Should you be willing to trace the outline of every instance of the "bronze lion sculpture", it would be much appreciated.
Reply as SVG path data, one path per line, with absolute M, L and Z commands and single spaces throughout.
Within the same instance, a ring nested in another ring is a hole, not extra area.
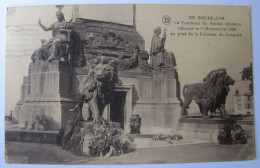
M 106 59 L 104 56 L 99 59 L 96 59 L 95 63 L 93 63 L 89 71 L 87 78 L 86 78 L 80 82 L 78 90 L 78 94 L 79 96 L 78 101 L 78 105 L 73 109 L 70 110 L 73 111 L 77 108 L 78 108 L 78 114 L 76 113 L 74 117 L 74 121 L 80 121 L 84 120 L 83 116 L 82 115 L 82 110 L 84 102 L 88 103 L 89 107 L 89 115 L 87 120 L 93 118 L 93 121 L 96 122 L 103 121 L 102 115 L 105 107 L 108 103 L 109 104 L 114 94 L 116 86 L 116 83 L 120 84 L 121 81 L 118 79 L 117 70 L 116 66 L 113 60 Z
M 216 111 L 217 108 L 220 112 L 222 118 L 225 118 L 226 114 L 225 107 L 226 98 L 230 89 L 229 86 L 234 84 L 236 82 L 227 74 L 225 69 L 221 68 L 221 69 L 214 70 L 209 73 L 203 80 L 205 82 L 201 83 L 198 83 L 188 84 L 183 87 L 183 91 L 182 91 L 184 98 L 184 102 L 182 102 L 182 112 L 181 110 L 182 117 L 186 117 L 187 115 L 187 108 L 189 108 L 189 106 L 192 100 L 194 100 L 198 105 L 203 118 L 209 118 L 208 111 L 212 113 Z

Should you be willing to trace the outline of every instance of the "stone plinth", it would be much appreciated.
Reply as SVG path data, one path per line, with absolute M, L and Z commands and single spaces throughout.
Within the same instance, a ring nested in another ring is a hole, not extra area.
M 90 121 L 90 122 L 85 121 L 79 122 L 75 125 L 73 122 L 74 121 L 69 121 L 67 125 L 65 125 L 59 135 L 60 139 L 58 142 L 60 142 L 60 145 L 65 149 L 70 150 L 73 154 L 78 155 L 89 155 L 89 151 L 88 146 L 91 141 L 95 139 L 93 132 L 91 131 L 94 125 L 93 122 Z
M 18 123 L 19 119 L 19 115 L 21 111 L 21 108 L 24 103 L 24 99 L 29 95 L 30 95 L 31 91 L 31 79 L 30 75 L 27 76 L 23 78 L 23 83 L 21 87 L 20 99 L 16 104 L 12 113 L 12 123 Z
M 21 107 L 21 111 L 19 115 L 19 128 L 22 129 L 45 130 L 57 130 L 61 128 L 68 120 L 72 118 L 73 114 L 68 111 L 75 106 L 72 78 L 72 71 L 71 67 L 67 64 L 56 61 L 50 63 L 46 62 L 40 62 L 36 65 L 32 65 L 30 74 L 31 78 L 30 83 L 30 93 L 25 97 L 23 105 Z
M 185 119 L 185 118 L 179 120 L 179 123 L 176 130 L 175 130 L 177 133 L 181 135 L 185 138 L 199 139 L 212 141 L 217 142 L 217 136 L 220 129 L 224 127 L 225 123 L 225 120 L 221 119 L 213 119 L 193 118 L 189 118 Z
M 41 131 L 23 130 L 6 130 L 5 133 L 5 140 L 10 141 L 30 142 L 37 143 L 48 143 L 55 144 L 57 143 L 57 139 L 58 131 Z
M 180 103 L 178 98 L 180 93 L 178 77 L 175 72 L 161 73 L 156 73 L 152 74 L 148 73 L 142 73 L 120 72 L 119 74 L 120 80 L 122 80 L 124 85 L 133 85 L 132 98 L 132 114 L 139 114 L 142 119 L 142 123 L 141 130 L 142 133 L 161 133 L 165 127 L 168 131 L 167 133 L 170 133 L 169 128 L 177 127 L 181 109 L 180 107 Z M 128 123 L 129 118 L 126 120 Z
M 217 140 L 218 132 L 223 128 L 226 123 L 227 122 L 223 119 L 217 118 L 206 119 L 200 118 L 181 118 L 183 119 L 179 119 L 179 123 L 175 130 L 175 132 L 176 132 L 184 137 L 188 138 L 199 139 L 217 142 Z M 254 135 L 254 125 L 252 125 L 252 120 L 250 123 L 249 121 L 245 122 L 242 120 L 237 120 L 237 124 L 241 125 L 241 126 L 246 133 L 249 137 L 253 137 Z

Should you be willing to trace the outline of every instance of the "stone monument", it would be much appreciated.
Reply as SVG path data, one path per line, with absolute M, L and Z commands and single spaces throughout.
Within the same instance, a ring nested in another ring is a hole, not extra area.
M 51 30 L 53 33 L 53 39 L 42 41 L 42 45 L 38 50 L 33 53 L 29 76 L 25 78 L 23 94 L 21 100 L 17 107 L 18 120 L 20 129 L 33 130 L 59 130 L 67 125 L 67 123 L 75 117 L 74 114 L 79 114 L 78 119 L 81 120 L 93 117 L 95 122 L 102 117 L 109 122 L 112 122 L 126 132 L 130 132 L 130 119 L 132 115 L 139 115 L 142 119 L 142 125 L 140 129 L 141 133 L 160 133 L 166 131 L 178 124 L 180 105 L 180 85 L 176 68 L 175 70 L 176 62 L 173 53 L 165 50 L 164 45 L 159 49 L 159 53 L 152 53 L 152 58 L 157 58 L 160 54 L 163 59 L 163 63 L 159 71 L 148 63 L 149 56 L 148 52 L 144 50 L 144 41 L 140 34 L 136 31 L 135 26 L 121 24 L 101 21 L 78 18 L 74 18 L 72 22 L 65 22 L 61 10 L 57 14 L 58 21 L 48 28 L 39 23 L 44 30 Z M 100 92 L 95 90 L 102 83 L 98 79 L 93 82 L 86 80 L 98 67 L 102 68 L 101 77 L 104 73 L 104 68 L 113 67 L 117 69 L 117 77 L 114 79 L 110 88 L 114 95 L 106 99 L 100 99 L 94 95 Z M 115 85 L 116 81 L 120 81 L 121 85 Z M 82 88 L 82 92 L 78 92 L 78 88 Z M 93 97 L 99 100 L 92 101 Z M 73 108 L 75 112 L 69 112 Z M 104 62 L 101 66 L 99 61 Z M 81 110 L 77 113 L 77 108 Z

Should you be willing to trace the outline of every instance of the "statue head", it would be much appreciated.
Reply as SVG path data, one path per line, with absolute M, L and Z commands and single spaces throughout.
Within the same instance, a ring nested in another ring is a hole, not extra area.
M 154 30 L 154 33 L 160 35 L 161 31 L 161 28 L 160 27 L 156 27 Z
M 59 21 L 65 21 L 64 15 L 62 11 L 60 10 L 56 12 L 56 16 L 58 20 Z

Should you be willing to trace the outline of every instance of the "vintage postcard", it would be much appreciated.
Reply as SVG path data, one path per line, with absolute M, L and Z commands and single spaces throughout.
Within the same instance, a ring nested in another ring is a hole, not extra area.
M 252 59 L 251 14 L 249 6 L 207 6 L 185 5 L 69 5 L 18 7 L 7 8 L 5 103 L 5 163 L 11 164 L 93 165 L 134 164 L 161 164 L 236 161 L 255 160 L 255 147 L 254 98 Z

